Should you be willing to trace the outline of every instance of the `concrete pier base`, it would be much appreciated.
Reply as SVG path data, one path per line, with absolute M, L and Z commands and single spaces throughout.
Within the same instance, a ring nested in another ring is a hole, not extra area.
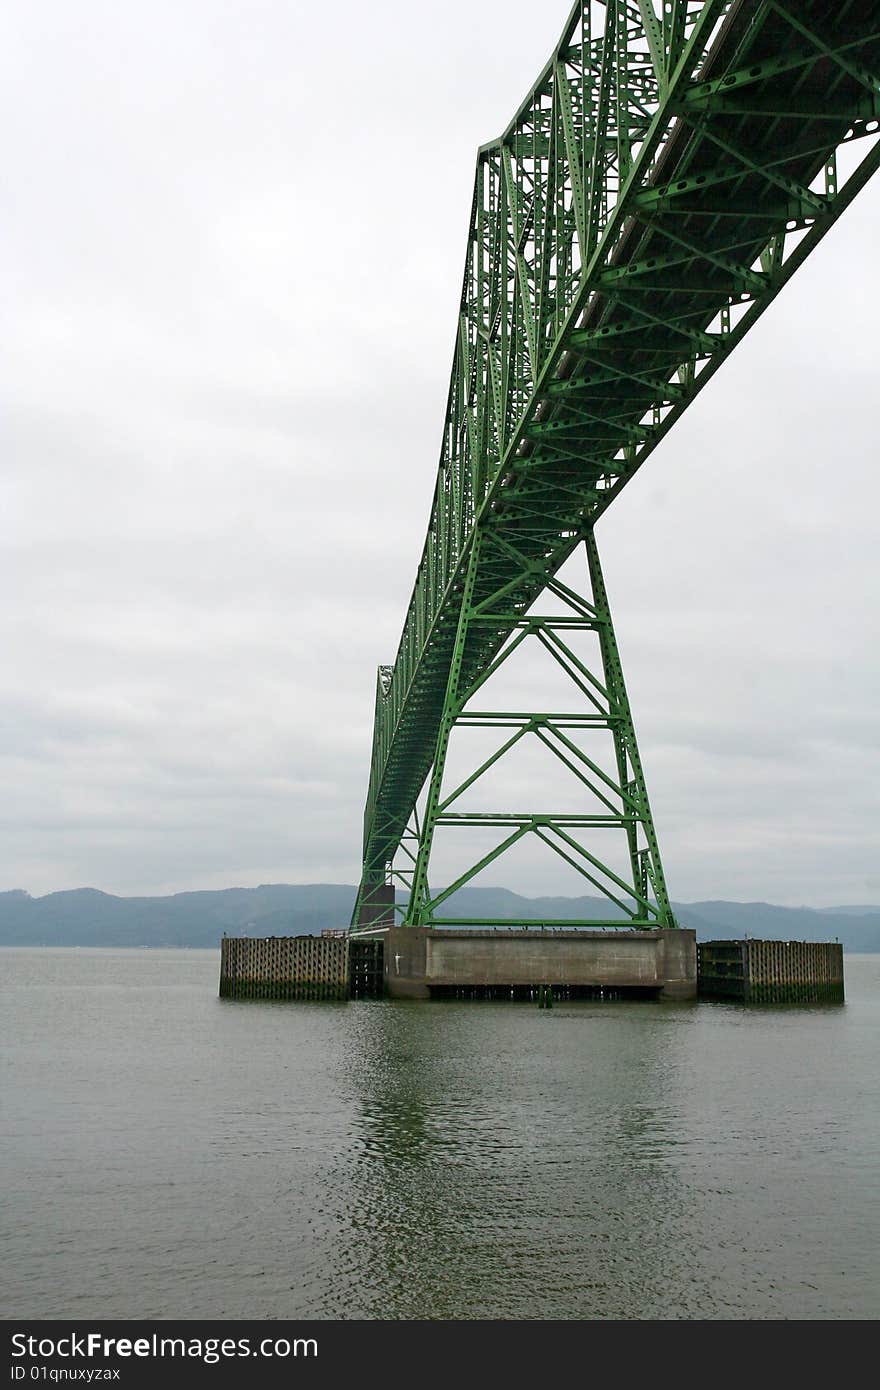
M 391 997 L 418 999 L 445 997 L 457 991 L 519 990 L 546 985 L 573 992 L 595 990 L 652 994 L 658 998 L 683 1000 L 696 998 L 697 976 L 695 931 L 684 929 L 648 931 L 545 931 L 510 929 L 464 931 L 396 926 L 384 930 L 384 991 Z

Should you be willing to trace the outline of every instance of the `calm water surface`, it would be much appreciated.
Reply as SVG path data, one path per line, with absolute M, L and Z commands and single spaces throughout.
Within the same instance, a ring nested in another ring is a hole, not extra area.
M 578 1003 L 543 1011 L 525 1004 L 453 1003 L 292 1004 L 220 1001 L 215 951 L 0 950 L 0 995 L 3 1200 L 0 1314 L 7 1317 L 514 1318 L 876 1317 L 880 1311 L 880 1103 L 880 956 L 847 957 L 847 1006 L 744 1011 L 740 1006 Z

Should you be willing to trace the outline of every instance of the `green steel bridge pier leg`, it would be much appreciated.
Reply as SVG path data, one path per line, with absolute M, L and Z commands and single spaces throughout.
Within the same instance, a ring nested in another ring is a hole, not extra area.
M 481 533 L 478 529 L 474 536 L 466 575 L 458 624 L 428 794 L 423 817 L 408 909 L 404 921 L 407 925 L 428 925 L 431 902 L 428 881 L 428 868 L 438 816 L 442 784 L 451 733 L 464 704 L 459 697 L 459 687 L 475 587 L 480 565 Z
M 676 926 L 669 901 L 610 609 L 593 530 L 583 534 L 591 594 L 584 597 L 550 574 L 546 589 L 564 602 L 566 613 L 549 616 L 500 611 L 497 593 L 478 601 L 481 574 L 490 568 L 492 545 L 477 533 L 467 572 L 437 742 L 413 870 L 397 875 L 410 889 L 403 925 L 450 925 L 454 919 L 437 916 L 443 901 L 532 832 L 617 908 L 618 915 L 593 923 L 597 926 L 624 925 L 644 929 Z M 451 809 L 464 792 L 528 734 L 535 735 L 601 806 L 601 814 L 474 814 Z M 527 637 L 536 637 L 569 678 L 580 697 L 581 710 L 563 715 L 522 711 L 499 714 L 472 710 L 471 699 Z M 429 890 L 429 867 L 437 828 L 454 824 L 460 828 L 493 826 L 511 829 L 502 842 L 434 897 Z M 501 722 L 516 731 L 450 792 L 444 792 L 444 777 L 451 736 L 457 725 L 491 728 Z M 508 643 L 497 658 L 470 683 L 461 681 L 469 641 L 478 640 L 480 627 L 508 624 Z M 629 879 L 621 877 L 582 841 L 590 828 L 599 836 L 615 829 L 624 833 L 628 851 Z M 585 753 L 570 736 L 571 731 L 612 734 L 616 779 Z M 598 640 L 598 664 L 593 671 L 571 650 L 572 633 L 592 632 Z
M 646 893 L 650 884 L 657 905 L 660 926 L 673 928 L 677 926 L 671 909 L 633 721 L 594 532 L 591 528 L 585 539 L 588 565 L 599 628 L 599 637 L 605 681 L 618 716 L 614 729 L 615 751 L 621 785 L 626 785 L 637 802 L 647 847 L 639 851 L 636 821 L 631 821 L 627 828 L 631 865 L 634 879 Z M 628 776 L 627 763 L 632 774 Z

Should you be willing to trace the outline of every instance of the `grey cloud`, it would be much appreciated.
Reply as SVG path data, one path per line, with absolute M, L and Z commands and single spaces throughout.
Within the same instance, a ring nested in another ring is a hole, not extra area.
M 0 721 L 5 789 L 0 881 L 39 892 L 86 883 L 128 893 L 267 881 L 356 880 L 377 663 L 393 659 L 427 523 L 448 381 L 476 144 L 499 132 L 537 72 L 564 19 L 509 0 L 450 1 L 440 21 L 403 2 L 311 8 L 274 0 L 132 6 L 13 1 L 0 73 L 8 147 L 0 427 L 3 456 Z M 874 242 L 880 186 L 869 186 L 601 523 L 600 543 L 673 895 L 865 902 L 877 849 L 877 486 L 873 386 L 876 297 Z M 553 867 L 535 857 L 507 886 L 529 893 L 560 891 Z

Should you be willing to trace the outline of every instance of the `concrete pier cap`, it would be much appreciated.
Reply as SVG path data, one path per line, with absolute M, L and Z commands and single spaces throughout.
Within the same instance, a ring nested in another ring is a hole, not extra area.
M 515 988 L 546 985 L 570 988 L 597 988 L 619 991 L 655 992 L 661 1000 L 689 1000 L 697 997 L 696 933 L 692 930 L 678 928 L 647 931 L 541 930 L 516 928 L 487 930 L 443 929 L 394 925 L 384 930 L 384 984 L 388 996 L 423 1000 L 452 989 Z

